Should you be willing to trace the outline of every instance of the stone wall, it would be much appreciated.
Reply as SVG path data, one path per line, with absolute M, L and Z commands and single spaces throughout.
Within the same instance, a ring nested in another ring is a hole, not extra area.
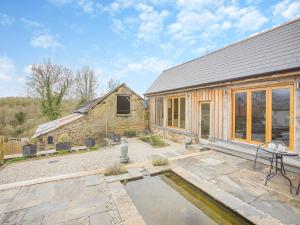
M 146 116 L 146 112 L 143 100 L 126 88 L 122 86 L 119 90 L 109 96 L 103 101 L 94 108 L 88 112 L 88 114 L 81 118 L 68 124 L 61 127 L 40 137 L 40 148 L 53 148 L 55 145 L 48 145 L 47 142 L 48 136 L 52 136 L 55 144 L 60 135 L 64 133 L 68 133 L 72 140 L 73 146 L 79 146 L 84 145 L 84 141 L 86 137 L 90 136 L 99 137 L 99 136 L 106 137 L 109 132 L 114 132 L 123 135 L 125 130 L 129 129 L 134 130 L 138 132 L 142 132 L 148 123 Z M 131 113 L 129 114 L 117 115 L 117 95 L 125 95 L 130 95 L 130 99 Z
M 178 143 L 185 143 L 185 140 L 188 138 L 192 137 L 192 142 L 194 143 L 198 143 L 197 136 L 190 133 L 191 132 L 182 131 L 170 128 L 165 128 L 157 126 L 150 126 L 150 129 L 152 133 L 166 139 L 171 140 Z

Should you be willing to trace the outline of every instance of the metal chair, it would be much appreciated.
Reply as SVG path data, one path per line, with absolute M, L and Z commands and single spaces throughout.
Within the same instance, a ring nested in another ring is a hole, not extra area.
M 272 143 L 275 144 L 275 145 L 277 149 L 279 145 L 286 146 L 284 142 L 280 141 L 273 140 L 275 141 L 267 142 L 266 142 L 262 144 L 258 145 L 256 152 L 254 163 L 254 165 L 253 169 L 255 170 L 257 159 L 259 157 L 270 161 L 271 167 L 270 169 L 274 168 L 273 167 L 273 163 L 274 155 L 263 150 L 264 146 L 268 147 L 268 145 Z M 285 175 L 285 170 L 283 166 L 283 171 Z

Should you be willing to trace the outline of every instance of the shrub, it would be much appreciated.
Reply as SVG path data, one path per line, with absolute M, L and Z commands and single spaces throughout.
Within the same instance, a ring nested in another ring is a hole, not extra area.
M 94 150 L 93 151 L 98 149 L 100 147 L 97 145 L 94 146 L 89 148 L 90 150 Z
M 71 142 L 71 140 L 68 134 L 69 133 L 65 133 L 61 135 L 60 135 L 58 139 L 58 142 Z
M 128 129 L 124 131 L 124 135 L 128 137 L 128 138 L 133 137 L 137 136 L 136 135 L 136 130 Z
M 169 163 L 168 159 L 164 158 L 157 158 L 152 160 L 152 165 L 155 166 L 162 166 L 170 164 Z
M 106 138 L 102 137 L 100 138 L 99 139 L 99 146 L 102 147 L 108 146 L 108 140 Z
M 115 163 L 113 166 L 109 167 L 105 170 L 104 175 L 108 176 L 113 175 L 117 175 L 127 173 L 127 170 L 123 165 L 119 163 Z
M 151 141 L 153 146 L 163 146 L 168 145 L 158 136 L 154 136 L 156 135 L 152 136 L 151 137 Z
M 139 139 L 150 144 L 155 147 L 163 147 L 168 145 L 165 141 L 158 136 L 156 135 L 146 135 L 139 138 Z

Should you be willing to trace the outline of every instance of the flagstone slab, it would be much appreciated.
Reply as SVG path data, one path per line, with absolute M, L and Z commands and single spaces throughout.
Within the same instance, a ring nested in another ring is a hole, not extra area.
M 104 212 L 105 213 L 101 213 L 95 214 L 91 216 L 90 217 L 90 225 L 113 225 L 112 219 L 110 215 L 109 214 Z
M 277 192 L 272 191 L 250 202 L 251 205 L 258 209 L 263 211 L 267 213 L 273 217 L 287 224 L 298 224 L 300 220 L 300 213 L 299 209 L 295 209 L 291 204 L 289 204 L 290 197 L 287 195 L 281 194 Z

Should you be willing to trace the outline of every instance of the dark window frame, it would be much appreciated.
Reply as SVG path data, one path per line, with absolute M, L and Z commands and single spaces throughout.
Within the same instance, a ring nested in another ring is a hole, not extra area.
M 48 136 L 47 139 L 47 144 L 53 144 L 54 143 L 54 139 L 53 136 Z
M 116 114 L 119 115 L 130 115 L 131 113 L 131 95 L 117 95 L 116 106 Z M 127 100 L 129 104 L 130 105 L 125 105 L 124 104 L 126 104 L 126 102 Z M 125 97 L 126 99 L 126 101 L 125 102 L 124 99 Z M 122 101 L 123 101 L 123 103 L 119 102 Z M 121 104 L 123 104 L 124 105 L 122 106 Z M 120 99 L 123 98 L 123 100 Z

